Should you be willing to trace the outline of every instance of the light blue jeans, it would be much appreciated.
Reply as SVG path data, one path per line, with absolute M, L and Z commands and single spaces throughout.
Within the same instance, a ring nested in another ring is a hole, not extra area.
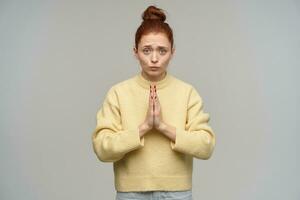
M 132 192 L 121 192 L 117 191 L 115 200 L 193 200 L 192 194 L 192 190 L 186 190 L 184 191 L 152 191 Z

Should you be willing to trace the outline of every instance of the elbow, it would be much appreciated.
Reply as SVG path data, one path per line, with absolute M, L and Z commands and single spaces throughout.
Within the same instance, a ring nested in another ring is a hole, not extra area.
M 110 163 L 111 162 L 115 162 L 121 159 L 123 157 L 112 158 L 114 157 L 106 157 L 102 155 L 98 154 L 97 153 L 97 157 L 100 161 L 108 163 L 109 162 Z
M 204 151 L 203 148 L 201 152 L 200 150 L 199 153 L 196 157 L 203 160 L 209 160 L 212 156 L 214 151 L 215 145 L 215 137 L 213 137 L 209 140 L 210 141 L 206 143 L 205 146 Z
M 197 158 L 203 160 L 208 160 L 212 157 L 213 151 L 214 150 L 207 150 L 209 151 L 202 152 L 194 156 Z
M 208 152 L 202 156 L 202 160 L 208 160 L 212 157 L 213 151 L 210 151 Z

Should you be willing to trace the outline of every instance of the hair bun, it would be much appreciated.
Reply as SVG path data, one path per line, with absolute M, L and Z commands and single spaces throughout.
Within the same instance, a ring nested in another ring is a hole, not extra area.
M 147 20 L 161 20 L 163 23 L 166 19 L 166 16 L 163 11 L 163 10 L 154 6 L 149 6 L 144 12 L 142 16 L 142 17 L 144 21 Z

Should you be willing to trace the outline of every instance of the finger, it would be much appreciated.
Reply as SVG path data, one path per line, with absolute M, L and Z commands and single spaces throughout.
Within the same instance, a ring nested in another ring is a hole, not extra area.
M 155 94 L 155 85 L 153 85 L 152 88 L 152 93 Z
M 155 109 L 155 103 L 153 98 L 152 100 L 152 110 L 154 113 Z
M 150 84 L 150 94 L 152 98 L 154 97 L 153 90 L 153 88 Z
M 156 96 L 155 94 L 155 100 L 159 101 L 159 97 L 157 92 L 155 92 Z
M 154 110 L 153 106 L 154 108 L 154 99 L 152 98 L 151 97 L 150 104 L 149 106 L 151 107 L 151 110 Z
M 156 98 L 156 94 L 153 88 L 153 99 L 154 105 L 156 100 L 157 96 Z
M 149 94 L 149 99 L 148 100 L 149 104 L 151 104 L 152 98 L 152 96 L 150 92 Z
M 154 91 L 152 86 L 151 91 L 152 99 L 154 99 Z
M 154 88 L 155 98 L 157 98 L 157 94 L 156 85 L 154 85 Z
M 150 98 L 153 99 L 154 98 L 153 89 L 153 88 L 150 84 Z
M 156 96 L 155 101 L 155 106 L 158 108 L 160 108 L 160 103 L 158 97 L 159 96 Z
M 150 97 L 151 103 L 152 105 L 153 103 L 154 97 L 153 93 L 153 89 L 150 84 L 150 95 L 151 99 Z

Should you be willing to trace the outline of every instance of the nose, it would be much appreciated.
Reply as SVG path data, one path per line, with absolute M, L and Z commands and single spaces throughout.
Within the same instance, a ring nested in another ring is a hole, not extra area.
M 157 56 L 155 51 L 152 55 L 151 60 L 152 63 L 156 63 L 158 61 Z

